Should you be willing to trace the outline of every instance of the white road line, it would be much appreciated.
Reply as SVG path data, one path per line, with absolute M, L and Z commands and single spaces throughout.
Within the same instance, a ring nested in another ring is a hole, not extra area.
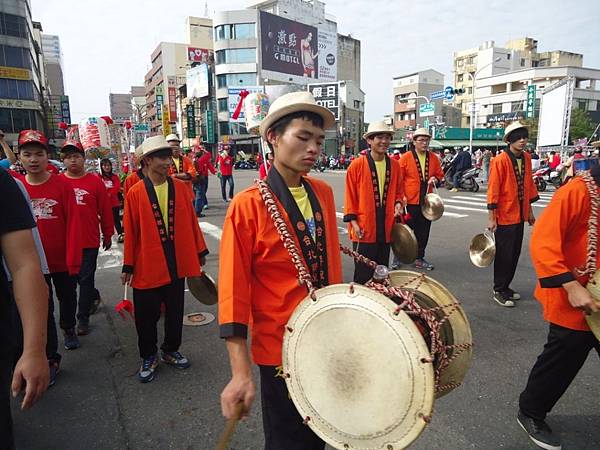
M 444 211 L 443 216 L 443 217 L 447 217 L 460 218 L 468 217 L 468 215 L 466 215 Z
M 117 244 L 113 243 L 113 247 L 107 251 L 100 249 L 98 257 L 98 262 L 97 267 L 99 270 L 113 268 L 117 267 L 121 267 L 123 263 L 123 253 Z
M 200 222 L 199 220 L 199 224 L 201 229 L 204 234 L 207 234 L 212 237 L 219 241 L 221 240 L 222 233 L 222 229 L 219 227 L 214 225 L 207 222 Z
M 487 209 L 473 208 L 461 206 L 458 206 L 450 204 L 445 203 L 444 205 L 445 209 L 449 208 L 464 211 L 474 211 L 478 212 L 487 213 Z
M 474 201 L 472 199 L 467 201 L 463 200 L 456 200 L 454 199 L 455 197 L 451 198 L 443 198 L 444 204 L 451 203 L 464 204 L 474 206 L 481 206 L 485 208 L 487 207 L 487 203 L 485 203 Z
M 344 215 L 344 214 L 340 212 L 336 212 L 336 217 L 340 219 L 343 219 Z

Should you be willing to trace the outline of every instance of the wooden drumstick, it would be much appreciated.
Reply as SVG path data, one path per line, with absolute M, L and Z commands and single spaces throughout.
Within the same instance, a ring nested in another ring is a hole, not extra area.
M 243 410 L 244 405 L 243 402 L 238 402 L 235 407 L 233 416 L 229 419 L 226 424 L 223 432 L 217 445 L 216 450 L 227 450 L 229 447 L 229 442 L 235 431 L 236 426 L 241 417 Z

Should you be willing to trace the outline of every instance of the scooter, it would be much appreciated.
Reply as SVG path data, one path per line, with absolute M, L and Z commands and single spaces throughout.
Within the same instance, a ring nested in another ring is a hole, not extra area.
M 472 168 L 465 170 L 461 175 L 459 182 L 459 189 L 466 190 L 472 192 L 478 192 L 480 188 L 479 184 L 477 183 L 476 179 L 481 171 L 481 169 L 477 167 L 472 167 Z M 453 180 L 453 170 L 449 170 L 445 175 L 445 182 L 447 189 L 451 189 L 454 187 Z
M 533 173 L 533 180 L 535 184 L 538 191 L 543 193 L 547 188 L 547 183 L 545 179 L 548 175 L 550 171 L 549 167 L 541 167 Z

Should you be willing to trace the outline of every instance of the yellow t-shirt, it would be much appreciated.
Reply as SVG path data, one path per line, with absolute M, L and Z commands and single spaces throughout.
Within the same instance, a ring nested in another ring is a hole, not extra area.
M 522 174 L 523 172 L 523 167 L 522 169 L 523 163 L 523 158 L 520 158 L 516 159 L 518 167 L 519 173 Z
M 386 162 L 384 157 L 384 159 L 380 161 L 374 161 L 375 163 L 378 180 L 379 190 L 380 194 L 382 194 L 384 189 L 385 181 Z
M 425 169 L 426 171 L 426 158 L 427 154 L 426 152 L 422 152 L 416 151 L 417 157 L 418 157 L 421 168 L 423 178 L 427 177 L 426 176 Z
M 316 235 L 316 226 L 314 218 L 311 204 L 309 200 L 307 192 L 304 186 L 298 187 L 289 187 L 289 189 L 304 219 L 313 238 L 314 239 Z
M 156 194 L 163 218 L 164 223 L 166 228 L 168 225 L 168 183 L 164 182 L 163 184 L 156 186 L 155 184 L 154 189 Z

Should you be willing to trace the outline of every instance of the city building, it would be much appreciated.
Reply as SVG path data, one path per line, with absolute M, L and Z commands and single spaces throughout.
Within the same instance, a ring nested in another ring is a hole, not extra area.
M 455 88 L 465 88 L 465 94 L 454 97 L 454 105 L 462 110 L 463 114 L 462 127 L 469 127 L 470 118 L 469 105 L 472 99 L 474 79 L 478 79 L 524 69 L 540 67 L 568 66 L 583 67 L 583 55 L 560 50 L 538 53 L 538 41 L 532 38 L 525 37 L 509 41 L 504 48 L 496 46 L 494 41 L 487 41 L 475 48 L 455 52 L 453 66 Z
M 110 93 L 109 97 L 110 115 L 114 122 L 118 124 L 122 124 L 125 120 L 131 120 L 133 114 L 132 105 L 132 96 L 130 93 L 126 94 L 118 93 Z
M 213 50 L 213 20 L 205 17 L 196 17 L 190 16 L 186 18 L 187 41 L 189 46 L 204 49 Z
M 144 123 L 145 121 L 146 99 L 144 86 L 131 86 L 130 92 L 131 98 L 132 121 L 135 123 Z
M 535 117 L 539 117 L 540 101 L 544 89 L 567 77 L 572 77 L 576 80 L 573 95 L 573 108 L 580 108 L 586 110 L 594 122 L 600 122 L 600 69 L 566 66 L 539 66 L 485 77 L 478 77 L 476 81 L 476 101 L 478 108 L 475 122 L 477 126 L 495 126 L 502 123 L 527 118 L 527 109 L 528 91 L 534 90 L 535 101 L 533 113 Z
M 428 102 L 433 92 L 444 90 L 444 74 L 431 69 L 421 71 L 399 76 L 393 78 L 394 120 L 394 129 L 415 129 L 423 126 L 427 127 L 429 123 L 434 124 L 438 115 L 438 122 L 442 120 L 442 112 L 443 100 L 440 99 Z M 428 103 L 433 106 L 427 106 Z
M 2 25 L 0 29 L 0 127 L 4 132 L 9 143 L 15 143 L 20 130 L 30 128 L 47 131 L 45 106 L 46 86 L 43 61 L 41 38 L 41 24 L 33 22 L 30 2 L 21 0 L 5 0 L 0 3 L 0 21 Z

